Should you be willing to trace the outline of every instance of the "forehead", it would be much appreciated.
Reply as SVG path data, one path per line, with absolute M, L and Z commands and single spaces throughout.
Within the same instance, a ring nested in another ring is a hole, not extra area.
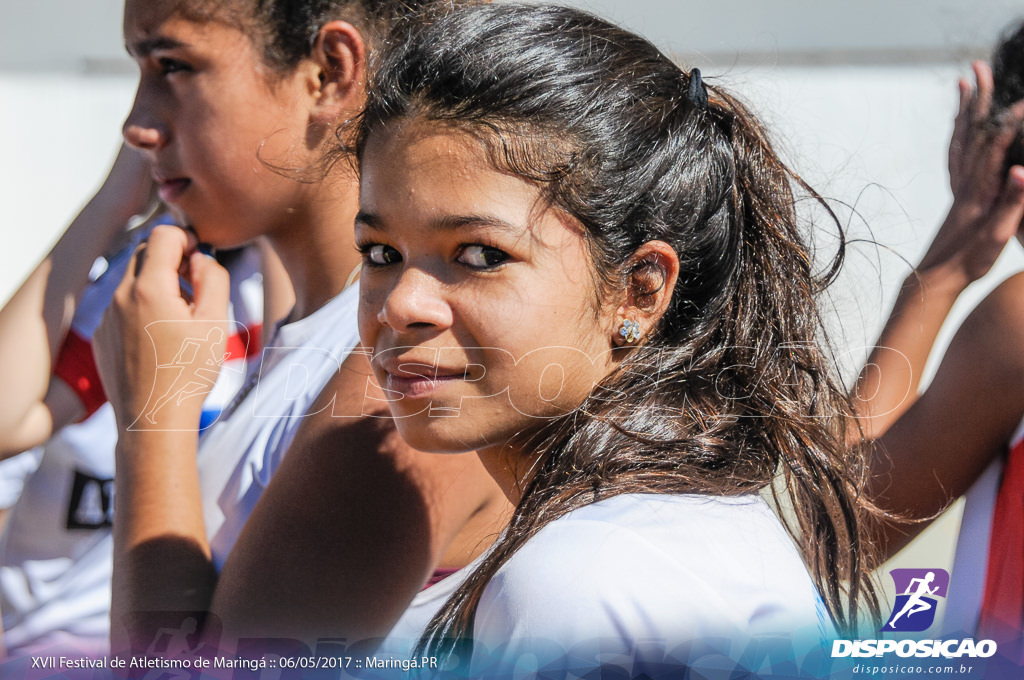
M 241 29 L 240 18 L 243 14 L 240 0 L 126 0 L 123 18 L 123 29 L 126 37 L 132 34 L 148 34 L 158 31 L 164 24 L 173 19 L 200 25 L 217 23 Z
M 360 206 L 363 215 L 372 216 L 365 223 L 380 228 L 387 224 L 401 224 L 409 219 L 451 228 L 463 225 L 485 225 L 552 247 L 561 247 L 563 237 L 574 243 L 586 240 L 585 230 L 577 220 L 551 205 L 537 185 L 497 166 L 493 161 L 490 144 L 478 135 L 448 124 L 407 120 L 377 129 L 367 139 L 361 161 Z
M 245 28 L 230 21 L 223 21 L 217 18 L 204 18 L 190 12 L 179 11 L 179 7 L 189 3 L 140 0 L 128 0 L 125 7 L 123 34 L 126 51 L 136 59 L 149 57 L 156 50 L 183 48 L 197 51 L 209 58 L 240 72 L 253 70 L 255 64 L 257 71 L 264 74 L 264 79 L 270 82 L 267 71 L 261 68 L 265 64 L 259 45 Z
M 458 158 L 457 165 L 461 165 L 466 171 L 492 169 L 486 159 L 483 145 L 479 139 L 454 126 L 418 119 L 398 119 L 376 129 L 368 136 L 360 162 L 364 166 L 378 166 L 388 161 L 417 172 L 427 169 L 438 169 L 445 166 L 451 166 L 454 159 Z
M 367 139 L 360 160 L 361 182 L 360 191 L 363 202 L 374 203 L 379 201 L 390 207 L 407 209 L 430 206 L 434 209 L 454 208 L 453 201 L 464 204 L 497 199 L 499 203 L 520 202 L 527 198 L 535 202 L 539 194 L 537 188 L 510 174 L 499 171 L 490 161 L 485 145 L 478 137 L 450 125 L 418 120 L 401 119 L 372 131 Z

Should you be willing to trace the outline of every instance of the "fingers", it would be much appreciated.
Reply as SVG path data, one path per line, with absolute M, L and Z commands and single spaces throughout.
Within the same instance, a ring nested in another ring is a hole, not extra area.
M 959 151 L 963 149 L 971 125 L 970 116 L 970 109 L 973 92 L 970 84 L 966 79 L 960 78 L 957 83 L 959 96 L 958 110 L 954 122 L 954 128 L 950 146 L 950 161 L 952 165 Z
M 195 249 L 196 241 L 195 236 L 177 226 L 161 225 L 153 229 L 146 243 L 137 250 L 128 271 L 134 273 L 135 284 L 157 293 L 177 295 L 180 291 L 178 283 L 179 275 L 187 258 L 187 254 Z
M 956 198 L 977 202 L 982 207 L 996 200 L 1003 189 L 1006 153 L 1019 131 L 1024 112 L 1024 105 L 1019 103 L 993 116 L 992 111 L 993 82 L 991 69 L 985 62 L 976 61 L 973 66 L 977 85 L 973 92 L 965 79 L 958 82 L 961 100 L 949 152 L 950 184 Z
M 962 152 L 969 157 L 962 160 L 962 170 L 969 171 L 970 158 L 977 159 L 977 150 L 988 146 L 992 140 L 992 130 L 988 124 L 992 95 L 992 78 L 991 71 L 986 63 L 980 60 L 974 62 L 972 66 L 975 76 L 975 88 L 969 91 L 966 109 L 964 136 Z
M 966 120 L 969 115 L 969 112 L 973 94 L 973 90 L 969 81 L 964 78 L 959 78 L 957 83 L 959 96 L 957 118 L 958 120 L 962 118 Z
M 1006 109 L 1000 118 L 1000 123 L 1003 133 L 1008 135 L 1009 139 L 1006 146 L 1020 133 L 1022 121 L 1024 121 L 1024 100 L 1021 100 Z
M 1001 178 L 1005 165 L 1007 151 L 1020 132 L 1021 121 L 1024 116 L 1024 102 L 1018 102 L 1006 110 L 999 117 L 998 123 L 993 128 L 989 135 L 989 148 L 985 150 L 985 155 L 982 159 L 984 166 L 983 172 L 988 176 Z
M 186 231 L 178 227 L 166 225 L 161 225 L 154 228 L 147 241 L 146 261 L 142 266 L 140 276 L 151 270 L 177 272 L 180 265 L 189 248 L 189 239 Z
M 190 258 L 190 273 L 194 299 L 194 313 L 197 318 L 206 319 L 222 319 L 229 301 L 230 289 L 230 279 L 227 270 L 212 258 L 199 252 L 193 252 Z
M 970 105 L 970 113 L 972 122 L 978 124 L 982 123 L 987 120 L 991 109 L 992 95 L 994 87 L 992 71 L 988 64 L 981 60 L 977 60 L 971 65 L 975 75 L 976 89 Z
M 959 103 L 948 153 L 948 165 L 951 188 L 955 194 L 971 181 L 967 179 L 979 157 L 979 149 L 985 146 L 991 141 L 987 125 L 992 96 L 993 84 L 991 70 L 985 62 L 979 60 L 971 64 L 975 75 L 976 88 L 966 79 L 962 78 L 958 80 Z

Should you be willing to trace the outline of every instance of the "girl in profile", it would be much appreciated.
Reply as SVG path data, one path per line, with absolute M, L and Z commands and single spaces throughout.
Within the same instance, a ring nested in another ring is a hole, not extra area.
M 130 258 L 92 342 L 117 437 L 109 620 L 113 652 L 150 650 L 160 629 L 180 630 L 191 619 L 203 641 L 231 653 L 240 639 L 290 638 L 315 646 L 321 638 L 369 639 L 374 646 L 387 636 L 414 637 L 500 524 L 506 501 L 475 456 L 427 457 L 408 450 L 385 419 L 361 410 L 366 376 L 340 367 L 366 363 L 357 351 L 357 274 L 361 259 L 351 239 L 358 194 L 351 172 L 311 173 L 334 145 L 337 123 L 357 116 L 363 105 L 368 61 L 376 48 L 421 10 L 452 6 L 445 0 L 126 0 L 123 25 L 125 43 L 140 72 L 137 96 L 123 128 L 126 143 L 138 150 L 177 226 L 157 226 Z M 261 239 L 273 248 L 295 295 L 290 308 L 268 333 L 260 363 L 202 436 L 202 396 L 219 368 L 230 284 L 227 271 L 197 249 L 197 240 L 221 250 Z M 40 284 L 32 297 L 40 303 L 65 296 Z

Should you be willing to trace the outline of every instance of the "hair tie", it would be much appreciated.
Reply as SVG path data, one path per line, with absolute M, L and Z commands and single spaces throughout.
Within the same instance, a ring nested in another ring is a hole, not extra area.
M 699 68 L 692 68 L 689 74 L 688 98 L 693 105 L 700 111 L 706 111 L 708 108 L 708 95 L 706 86 L 703 82 Z

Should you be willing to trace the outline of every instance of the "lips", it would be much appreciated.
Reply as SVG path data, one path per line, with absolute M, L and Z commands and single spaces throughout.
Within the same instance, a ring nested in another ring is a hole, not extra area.
M 176 178 L 168 179 L 154 178 L 157 184 L 159 197 L 165 202 L 172 203 L 182 195 L 191 184 L 191 180 L 187 178 Z
M 436 394 L 449 383 L 463 380 L 464 375 L 452 376 L 439 376 L 435 378 L 428 378 L 414 377 L 406 378 L 388 374 L 385 389 L 391 392 L 396 392 L 410 399 L 424 398 Z
M 441 367 L 436 367 L 430 364 L 404 360 L 396 361 L 392 360 L 381 366 L 385 373 L 385 389 L 411 399 L 427 397 L 438 392 L 451 383 L 462 382 L 469 379 L 469 368 Z

